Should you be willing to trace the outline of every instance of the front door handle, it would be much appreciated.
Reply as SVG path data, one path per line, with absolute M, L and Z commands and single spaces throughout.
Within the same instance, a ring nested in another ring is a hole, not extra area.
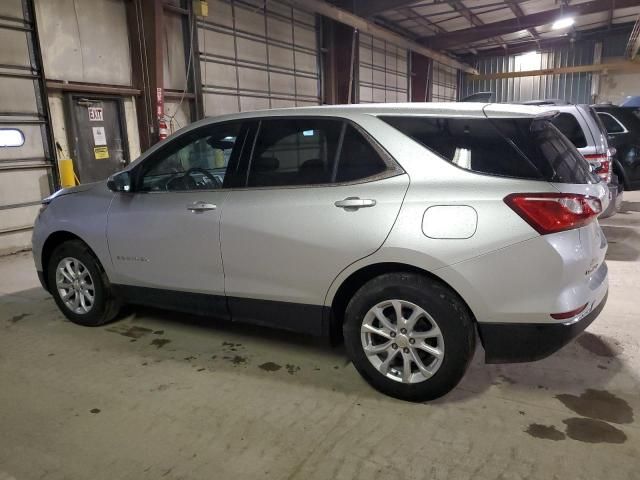
M 357 210 L 361 208 L 365 208 L 372 207 L 376 205 L 376 200 L 372 199 L 361 199 L 358 197 L 348 197 L 343 200 L 337 201 L 334 204 L 336 207 L 343 208 L 348 211 L 352 211 Z
M 207 211 L 214 210 L 217 208 L 215 204 L 208 203 L 201 201 L 197 201 L 187 205 L 187 209 L 192 212 L 195 213 Z

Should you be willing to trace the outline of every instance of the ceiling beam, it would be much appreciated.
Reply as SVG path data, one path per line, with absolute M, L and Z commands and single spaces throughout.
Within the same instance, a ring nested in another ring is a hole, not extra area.
M 444 53 L 428 47 L 391 31 L 359 16 L 320 0 L 288 0 L 288 3 L 299 8 L 319 14 L 336 21 L 350 26 L 362 32 L 382 39 L 398 46 L 415 52 L 447 65 L 468 73 L 477 73 L 476 69 L 469 65 L 452 58 Z
M 509 7 L 514 15 L 518 18 L 525 16 L 524 12 L 518 3 L 516 3 L 512 0 L 506 0 L 506 2 Z M 526 29 L 535 40 L 538 40 L 540 37 L 535 28 L 534 27 Z
M 552 23 L 561 16 L 580 16 L 609 10 L 614 2 L 616 8 L 622 8 L 638 6 L 638 0 L 598 0 L 580 4 L 565 6 L 561 9 L 550 10 L 507 20 L 491 23 L 438 35 L 419 39 L 420 41 L 427 42 L 430 47 L 437 49 L 446 49 L 457 45 L 466 44 L 486 39 L 498 35 L 504 35 L 535 27 Z
M 447 0 L 446 3 L 458 13 L 461 15 L 474 26 L 481 26 L 485 23 L 473 13 L 459 0 Z M 496 36 L 492 37 L 501 47 L 506 48 L 506 45 L 500 36 Z
M 614 71 L 640 72 L 640 63 L 623 60 L 621 61 L 613 61 L 606 63 L 565 67 L 561 67 L 526 71 L 508 72 L 504 72 L 487 74 L 475 75 L 470 78 L 475 81 L 513 78 L 535 76 L 574 73 Z
M 378 15 L 387 11 L 393 10 L 416 3 L 416 0 L 356 0 L 354 10 L 356 14 L 365 17 L 369 17 L 374 15 Z
M 498 56 L 511 55 L 529 52 L 539 50 L 546 50 L 552 48 L 564 46 L 585 40 L 601 40 L 615 32 L 623 31 L 627 32 L 635 24 L 631 23 L 614 24 L 611 30 L 599 28 L 586 31 L 580 31 L 576 32 L 578 38 L 573 38 L 567 35 L 559 37 L 547 38 L 542 38 L 539 40 L 529 40 L 509 45 L 505 48 L 497 47 L 486 49 L 478 49 L 476 54 L 472 55 L 465 55 L 461 57 L 464 61 L 471 62 L 473 58 L 479 57 Z

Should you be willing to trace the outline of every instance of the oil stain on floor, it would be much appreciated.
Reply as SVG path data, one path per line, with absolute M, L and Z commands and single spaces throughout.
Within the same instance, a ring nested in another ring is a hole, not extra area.
M 533 423 L 535 424 L 530 424 L 525 432 L 535 438 L 556 441 L 564 440 L 566 437 L 564 433 L 558 430 L 557 430 L 555 426 L 550 426 L 539 424 Z
M 562 421 L 567 426 L 566 435 L 571 439 L 587 443 L 600 443 L 623 444 L 627 439 L 626 434 L 621 430 L 603 421 L 589 418 L 570 418 Z
M 27 317 L 31 315 L 31 313 L 24 313 L 22 314 L 16 315 L 8 319 L 8 321 L 10 324 L 14 324 Z
M 626 424 L 632 423 L 634 419 L 634 412 L 628 403 L 624 400 L 614 395 L 607 391 L 601 390 L 588 389 L 579 396 L 567 394 L 561 394 L 556 396 L 566 407 L 581 416 L 613 423 Z
M 260 365 L 259 366 L 260 369 L 270 372 L 278 371 L 282 368 L 281 365 L 279 365 L 273 362 L 267 362 Z
M 165 345 L 171 342 L 171 340 L 167 339 L 156 338 L 155 340 L 154 338 L 150 344 L 150 345 L 155 346 L 159 349 L 163 347 Z
M 126 325 L 119 326 L 117 325 L 113 327 L 106 328 L 107 331 L 120 334 L 120 335 L 134 339 L 138 339 L 152 332 L 152 329 L 147 328 L 138 326 L 129 326 L 128 329 Z
M 225 356 L 222 358 L 229 361 L 235 366 L 242 365 L 247 363 L 247 358 L 239 355 L 235 355 L 233 356 Z

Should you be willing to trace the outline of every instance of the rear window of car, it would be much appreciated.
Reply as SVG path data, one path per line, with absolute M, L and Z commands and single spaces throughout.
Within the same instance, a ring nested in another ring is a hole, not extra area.
M 582 148 L 587 146 L 587 142 L 583 130 L 575 116 L 569 113 L 558 113 L 551 121 L 556 128 L 564 135 L 578 148 Z
M 607 133 L 611 134 L 622 133 L 626 131 L 622 124 L 618 121 L 611 115 L 607 113 L 603 112 L 599 112 L 598 116 L 602 122 L 605 128 Z
M 451 118 L 419 116 L 383 116 L 379 118 L 456 166 L 478 173 L 514 178 L 541 180 L 557 183 L 570 183 L 579 184 L 594 183 L 596 180 L 590 172 L 588 164 L 572 143 L 559 131 L 549 119 L 515 118 Z

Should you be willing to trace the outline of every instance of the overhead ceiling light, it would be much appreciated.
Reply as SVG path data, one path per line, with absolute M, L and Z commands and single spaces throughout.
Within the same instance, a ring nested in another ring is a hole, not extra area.
M 553 30 L 557 30 L 567 28 L 571 26 L 575 23 L 575 19 L 572 17 L 568 17 L 566 18 L 562 18 L 557 20 L 553 23 L 552 28 Z

